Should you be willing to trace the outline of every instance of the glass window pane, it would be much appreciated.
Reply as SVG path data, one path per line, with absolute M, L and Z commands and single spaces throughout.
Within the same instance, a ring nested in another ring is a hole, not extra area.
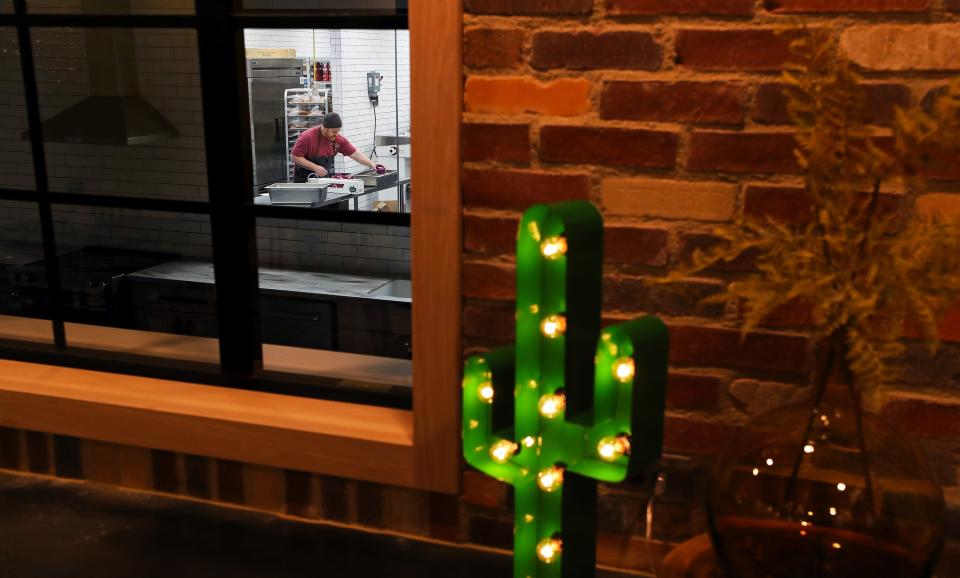
M 248 85 L 251 97 L 251 124 L 256 202 L 260 204 L 295 204 L 315 208 L 392 212 L 410 212 L 410 91 L 409 36 L 406 30 L 305 29 L 295 30 L 247 29 L 245 33 Z M 355 183 L 319 182 L 311 191 L 287 183 L 304 183 L 312 174 L 324 178 L 349 178 Z M 325 114 L 337 113 L 341 127 L 321 127 Z M 383 165 L 383 174 L 377 174 L 375 165 Z M 351 198 L 349 203 L 342 203 L 345 195 Z
M 275 30 L 247 29 L 244 36 L 247 60 L 246 71 L 250 104 L 250 115 L 253 155 L 254 194 L 262 192 L 266 186 L 278 182 L 286 182 L 292 178 L 289 151 L 299 134 L 322 121 L 322 115 L 332 109 L 332 94 L 329 83 L 319 80 L 329 64 L 329 34 L 324 30 Z M 315 69 L 318 79 L 315 83 L 312 78 Z
M 53 212 L 55 234 L 60 251 L 59 264 L 64 295 L 64 314 L 68 346 L 215 364 L 219 360 L 217 337 L 216 310 L 209 219 L 206 215 L 187 214 L 108 208 L 56 205 Z
M 34 29 L 36 64 L 50 184 L 52 191 L 189 200 L 208 199 L 199 72 L 195 31 L 174 29 L 70 29 Z
M 412 354 L 411 327 L 411 288 L 409 274 L 409 228 L 260 218 L 257 226 L 261 296 L 261 323 L 264 346 L 264 368 L 269 371 L 330 375 L 332 368 L 354 372 L 339 376 L 361 381 L 384 382 L 409 386 Z M 329 356 L 327 352 L 341 352 L 365 357 Z
M 43 249 L 41 238 L 38 206 L 33 203 L 0 200 L 0 340 L 11 339 L 44 343 L 53 343 L 52 327 L 45 307 L 39 309 L 36 304 L 48 302 Z
M 348 15 L 403 15 L 407 14 L 408 0 L 240 0 L 239 4 L 240 10 L 288 10 L 321 12 L 333 12 Z
M 194 0 L 28 0 L 27 6 L 30 13 L 82 14 L 99 14 L 108 15 L 119 14 L 152 15 L 167 15 L 194 14 Z
M 348 135 L 354 145 L 375 163 L 383 165 L 390 175 L 399 170 L 401 174 L 397 175 L 403 184 L 409 181 L 409 148 L 408 139 L 397 141 L 397 133 L 409 135 L 409 48 L 402 52 L 397 30 L 340 30 L 331 32 L 339 81 L 334 83 L 334 103 L 338 105 L 343 121 L 343 133 Z M 400 208 L 397 184 L 385 184 L 377 192 L 366 194 L 358 200 L 358 210 L 397 212 Z M 340 156 L 337 165 L 338 172 L 354 174 L 368 172 L 368 167 L 352 159 Z M 406 98 L 403 109 L 405 116 L 401 116 L 399 84 L 407 85 Z M 374 74 L 380 87 L 372 96 L 368 84 L 370 74 Z M 405 75 L 400 74 L 401 61 L 405 66 Z M 395 183 L 397 179 L 391 178 L 389 183 Z
M 35 183 L 30 142 L 23 137 L 28 125 L 23 83 L 20 64 L 20 56 L 16 31 L 12 28 L 0 28 L 0 187 L 16 189 L 35 189 Z

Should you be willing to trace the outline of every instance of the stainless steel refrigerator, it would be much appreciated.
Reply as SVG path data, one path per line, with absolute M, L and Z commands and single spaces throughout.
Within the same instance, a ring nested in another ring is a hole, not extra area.
M 254 193 L 260 192 L 264 186 L 275 182 L 287 180 L 284 122 L 284 90 L 301 87 L 302 62 L 295 58 L 263 58 L 247 60 L 248 87 L 250 98 L 253 143 Z

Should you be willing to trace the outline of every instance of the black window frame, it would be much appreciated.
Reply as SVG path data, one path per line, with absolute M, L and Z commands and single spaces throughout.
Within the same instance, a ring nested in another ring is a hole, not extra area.
M 10 359 L 234 387 L 292 395 L 407 408 L 413 407 L 411 392 L 388 387 L 381 391 L 356 391 L 339 387 L 335 380 L 290 376 L 278 377 L 264 373 L 260 323 L 256 223 L 258 218 L 411 226 L 410 214 L 350 211 L 325 211 L 296 207 L 277 207 L 254 204 L 252 196 L 239 193 L 253 189 L 251 140 L 243 33 L 247 28 L 409 29 L 407 0 L 397 0 L 395 14 L 358 15 L 335 10 L 265 10 L 241 9 L 242 0 L 196 0 L 194 15 L 113 15 L 28 13 L 27 0 L 14 0 L 14 13 L 0 14 L 0 27 L 16 28 L 36 190 L 0 188 L 0 200 L 32 202 L 38 209 L 49 296 L 53 344 L 52 348 L 11 341 L 0 343 L 0 357 Z M 196 33 L 201 87 L 207 173 L 224 175 L 216 180 L 208 180 L 208 201 L 191 201 L 50 191 L 31 36 L 33 28 L 89 28 L 193 29 Z M 216 289 L 220 361 L 218 373 L 187 364 L 158 364 L 155 360 L 68 348 L 62 309 L 62 295 L 52 212 L 53 204 L 201 214 L 210 219 Z M 233 165 L 241 158 L 243 171 L 217 171 L 216 167 Z

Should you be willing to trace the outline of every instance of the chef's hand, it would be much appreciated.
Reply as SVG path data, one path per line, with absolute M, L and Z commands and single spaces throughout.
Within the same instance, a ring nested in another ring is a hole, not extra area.
M 315 171 L 316 175 L 320 178 L 324 178 L 328 176 L 328 172 L 322 167 L 320 166 L 319 165 Z

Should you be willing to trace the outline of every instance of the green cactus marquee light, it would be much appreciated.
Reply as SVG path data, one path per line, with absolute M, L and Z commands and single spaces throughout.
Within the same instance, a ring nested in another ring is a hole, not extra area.
M 582 201 L 530 207 L 520 223 L 517 248 L 516 343 L 467 360 L 463 384 L 463 449 L 470 465 L 515 487 L 515 527 L 514 574 L 516 578 L 588 578 L 595 575 L 597 481 L 620 482 L 657 461 L 661 453 L 667 366 L 668 336 L 664 323 L 652 315 L 601 330 L 603 220 L 592 204 Z

